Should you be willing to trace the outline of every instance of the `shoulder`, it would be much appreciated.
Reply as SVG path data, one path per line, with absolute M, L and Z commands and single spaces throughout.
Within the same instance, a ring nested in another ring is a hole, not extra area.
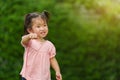
M 54 45 L 51 41 L 47 40 L 46 43 L 47 41 L 48 46 L 54 46 Z
M 28 46 L 29 47 L 38 47 L 39 46 L 38 42 L 34 39 L 30 39 L 28 43 L 29 43 Z

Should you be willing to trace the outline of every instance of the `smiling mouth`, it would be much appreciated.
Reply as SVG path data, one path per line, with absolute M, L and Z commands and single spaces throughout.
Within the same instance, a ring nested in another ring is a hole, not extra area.
M 40 34 L 45 34 L 47 32 L 40 32 Z

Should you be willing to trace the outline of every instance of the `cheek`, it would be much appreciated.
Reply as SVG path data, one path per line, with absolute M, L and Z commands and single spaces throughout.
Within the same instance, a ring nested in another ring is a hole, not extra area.
M 48 32 L 48 28 L 44 29 Z
M 46 30 L 46 34 L 48 34 L 48 30 Z
M 36 33 L 37 32 L 39 32 L 39 29 L 34 29 L 33 31 Z

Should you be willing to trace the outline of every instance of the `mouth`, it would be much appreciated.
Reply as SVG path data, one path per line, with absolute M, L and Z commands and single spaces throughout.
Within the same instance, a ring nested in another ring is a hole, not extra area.
M 40 32 L 41 35 L 45 35 L 47 33 L 45 32 Z

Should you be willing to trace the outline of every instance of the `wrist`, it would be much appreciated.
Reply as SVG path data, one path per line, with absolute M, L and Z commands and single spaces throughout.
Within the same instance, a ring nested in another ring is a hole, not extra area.
M 56 71 L 56 74 L 61 74 L 60 71 Z

